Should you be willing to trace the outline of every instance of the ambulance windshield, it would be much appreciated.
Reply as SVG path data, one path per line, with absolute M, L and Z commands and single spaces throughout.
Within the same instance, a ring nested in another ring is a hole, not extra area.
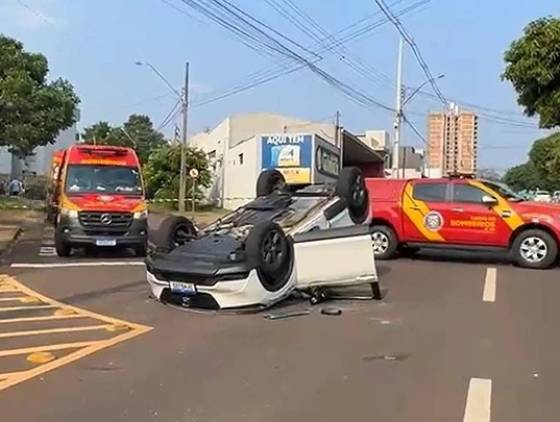
M 72 194 L 95 193 L 106 194 L 142 195 L 143 191 L 139 173 L 137 168 L 119 166 L 95 165 L 72 165 L 68 167 L 66 182 L 66 192 L 71 195 Z

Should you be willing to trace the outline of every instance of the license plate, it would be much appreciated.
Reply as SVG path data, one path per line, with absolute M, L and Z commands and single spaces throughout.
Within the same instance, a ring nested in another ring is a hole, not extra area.
M 97 239 L 96 242 L 96 246 L 116 246 L 117 242 L 116 243 L 116 239 Z
M 177 282 L 172 281 L 171 280 L 170 285 L 171 292 L 180 294 L 191 295 L 195 295 L 196 293 L 196 287 L 195 285 L 191 283 Z

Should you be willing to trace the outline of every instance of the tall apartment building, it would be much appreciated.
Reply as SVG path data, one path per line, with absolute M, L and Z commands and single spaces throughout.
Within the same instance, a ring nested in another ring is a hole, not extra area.
M 451 107 L 451 110 L 444 112 L 430 113 L 428 120 L 427 177 L 439 177 L 450 174 L 473 175 L 477 173 L 477 158 L 478 116 L 472 112 L 459 110 L 458 107 Z

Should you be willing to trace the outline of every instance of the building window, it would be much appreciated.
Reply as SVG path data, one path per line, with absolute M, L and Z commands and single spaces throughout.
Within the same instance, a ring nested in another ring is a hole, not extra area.
M 239 165 L 243 165 L 244 163 L 244 154 L 242 153 L 241 152 L 238 156 Z

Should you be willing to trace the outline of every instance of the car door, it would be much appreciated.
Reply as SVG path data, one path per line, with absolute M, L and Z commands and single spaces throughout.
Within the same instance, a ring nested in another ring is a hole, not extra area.
M 445 234 L 447 230 L 449 221 L 449 203 L 447 200 L 448 196 L 449 184 L 446 180 L 430 180 L 418 179 L 408 183 L 403 192 L 402 205 L 403 214 L 402 218 L 404 241 L 409 242 L 436 243 L 447 241 Z
M 320 229 L 292 235 L 293 239 L 297 279 L 296 288 L 307 288 L 315 286 L 344 285 L 352 285 L 377 282 L 377 276 L 369 228 L 365 225 L 352 225 L 354 226 Z
M 507 234 L 510 231 L 506 224 L 494 210 L 494 206 L 497 202 L 493 204 L 487 204 L 483 203 L 483 197 L 492 197 L 487 191 L 482 189 L 466 180 L 457 180 L 452 185 L 450 223 L 448 238 L 451 243 L 463 244 L 493 246 L 505 246 L 509 237 Z

